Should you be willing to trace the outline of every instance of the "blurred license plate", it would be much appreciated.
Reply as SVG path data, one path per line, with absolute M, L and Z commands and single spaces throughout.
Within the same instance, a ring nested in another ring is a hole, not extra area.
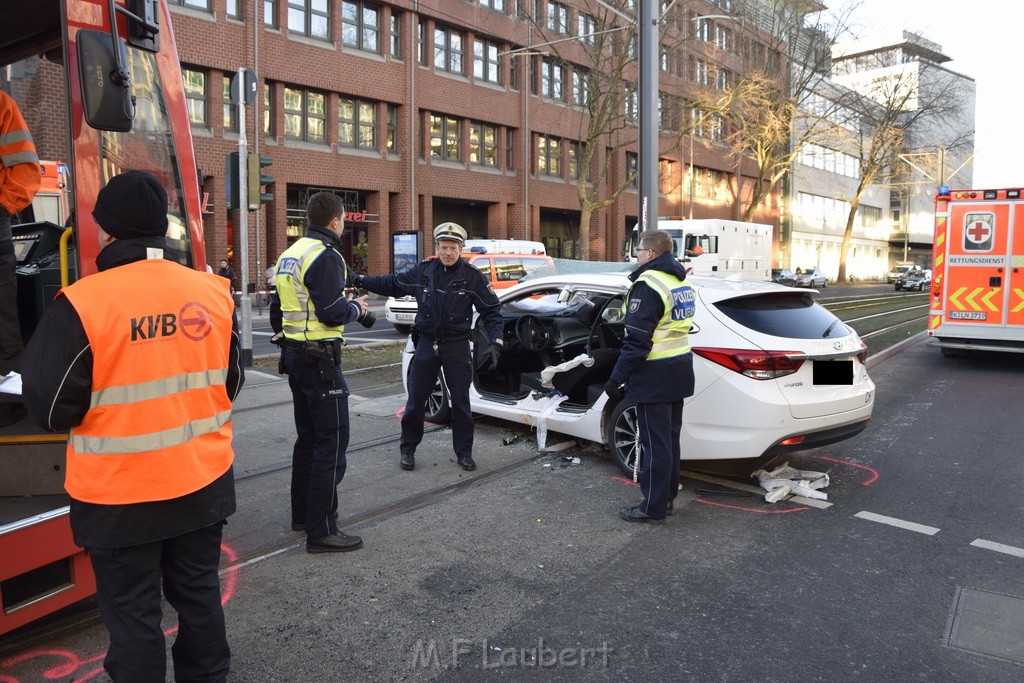
M 411 313 L 395 313 L 396 320 L 403 321 L 411 321 L 415 319 L 415 314 Z
M 832 360 L 830 361 L 814 361 L 813 366 L 813 383 L 816 385 L 853 385 L 853 360 Z

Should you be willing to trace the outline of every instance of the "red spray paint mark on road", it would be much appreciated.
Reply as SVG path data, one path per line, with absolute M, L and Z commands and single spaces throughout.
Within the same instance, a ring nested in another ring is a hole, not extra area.
M 624 485 L 639 487 L 639 483 L 625 478 L 617 475 L 612 475 L 611 479 L 619 482 Z
M 21 683 L 22 679 L 9 672 L 18 665 L 35 659 L 53 658 L 62 660 L 42 671 L 42 677 L 47 680 L 72 678 L 78 683 L 83 683 L 91 680 L 104 673 L 102 661 L 105 657 L 106 652 L 83 659 L 70 650 L 38 649 L 16 655 L 0 661 L 0 683 Z M 232 566 L 223 571 L 222 578 L 222 605 L 226 604 L 234 595 L 237 584 L 237 568 Z M 237 561 L 238 555 L 228 544 L 222 544 L 221 552 L 227 559 L 229 566 Z M 165 637 L 178 632 L 176 626 L 164 631 Z M 95 664 L 100 661 L 99 665 L 84 671 L 87 666 Z
M 877 471 L 870 467 L 848 461 L 820 455 L 814 455 L 811 457 L 816 457 L 825 460 L 854 467 L 865 470 L 873 475 L 868 480 L 861 482 L 863 486 L 868 486 L 878 479 L 879 475 Z

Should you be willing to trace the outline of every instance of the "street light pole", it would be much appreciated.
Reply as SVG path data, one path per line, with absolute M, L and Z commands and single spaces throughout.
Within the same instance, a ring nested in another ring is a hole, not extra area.
M 656 0 L 640 0 L 639 15 L 639 135 L 639 197 L 638 218 L 639 232 L 656 227 L 659 210 L 657 181 L 658 155 L 658 57 L 659 35 L 656 11 Z

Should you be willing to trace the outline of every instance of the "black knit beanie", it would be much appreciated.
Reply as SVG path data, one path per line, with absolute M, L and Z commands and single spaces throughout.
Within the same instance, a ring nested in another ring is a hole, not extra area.
M 131 170 L 115 176 L 99 192 L 93 212 L 93 216 L 101 228 L 112 237 L 123 239 L 165 235 L 168 227 L 167 211 L 168 201 L 166 191 L 153 176 L 146 172 Z

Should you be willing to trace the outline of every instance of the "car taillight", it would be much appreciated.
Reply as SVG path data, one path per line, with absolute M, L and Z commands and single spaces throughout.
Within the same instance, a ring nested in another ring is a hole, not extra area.
M 756 380 L 767 380 L 780 378 L 798 371 L 807 356 L 800 351 L 769 351 L 709 348 L 703 348 L 693 348 L 693 352 L 705 359 Z

